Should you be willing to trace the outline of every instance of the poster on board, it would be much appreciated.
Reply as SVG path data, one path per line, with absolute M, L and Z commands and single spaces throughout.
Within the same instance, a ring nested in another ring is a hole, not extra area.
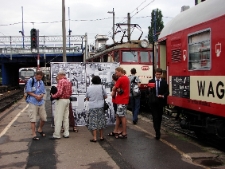
M 107 94 L 108 98 L 106 100 L 109 106 L 109 110 L 105 111 L 106 121 L 107 125 L 111 125 L 115 124 L 115 118 L 112 100 L 111 95 L 112 80 L 112 76 L 115 72 L 115 68 L 119 66 L 119 63 L 106 63 L 102 62 L 80 63 L 74 62 L 76 63 L 68 62 L 51 62 L 51 82 L 52 86 L 57 86 L 57 82 L 56 80 L 57 74 L 60 70 L 64 70 L 66 72 L 66 76 L 68 80 L 72 83 L 72 90 L 71 101 L 73 114 L 76 126 L 83 126 L 88 125 L 88 103 L 85 99 L 85 95 L 87 90 L 87 87 L 91 85 L 91 81 L 93 76 L 99 76 L 101 79 L 103 87 L 106 89 Z M 53 111 L 55 111 L 53 107 L 52 110 Z M 56 105 L 52 104 L 52 106 Z M 51 113 L 54 114 L 54 112 Z

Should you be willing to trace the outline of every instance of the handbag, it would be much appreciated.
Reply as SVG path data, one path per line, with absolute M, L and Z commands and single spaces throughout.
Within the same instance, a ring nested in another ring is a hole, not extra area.
M 107 110 L 108 110 L 109 106 L 106 102 L 104 98 L 103 85 L 102 87 L 102 94 L 104 102 L 103 109 L 104 107 L 104 111 Z

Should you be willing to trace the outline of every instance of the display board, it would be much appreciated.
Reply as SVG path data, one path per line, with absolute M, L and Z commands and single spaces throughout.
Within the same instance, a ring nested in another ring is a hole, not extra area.
M 106 100 L 109 106 L 109 110 L 105 111 L 106 121 L 107 125 L 111 125 L 115 123 L 115 117 L 114 112 L 111 95 L 112 81 L 112 76 L 115 72 L 115 68 L 119 67 L 119 63 L 103 63 L 105 62 L 98 63 L 94 62 L 88 63 L 83 63 L 63 62 L 51 62 L 51 82 L 52 86 L 57 86 L 56 76 L 59 71 L 62 70 L 66 72 L 66 76 L 68 80 L 72 83 L 72 92 L 71 99 L 72 109 L 75 121 L 76 126 L 81 126 L 88 125 L 88 118 L 89 114 L 88 107 L 88 103 L 85 99 L 85 95 L 87 90 L 87 87 L 91 85 L 91 81 L 93 76 L 99 76 L 101 79 L 103 87 L 106 89 L 107 95 L 108 96 Z M 52 104 L 52 111 L 54 111 L 54 104 Z

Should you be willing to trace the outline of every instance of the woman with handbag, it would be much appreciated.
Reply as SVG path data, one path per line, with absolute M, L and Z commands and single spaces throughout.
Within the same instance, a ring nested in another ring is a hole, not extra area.
M 90 101 L 89 102 L 89 124 L 88 129 L 93 131 L 93 139 L 90 140 L 90 142 L 96 142 L 97 140 L 97 130 L 99 130 L 100 136 L 100 141 L 102 141 L 104 140 L 103 133 L 103 129 L 104 129 L 106 125 L 104 109 L 104 99 L 108 98 L 107 97 L 107 94 L 105 90 L 102 86 L 101 84 L 101 80 L 99 76 L 94 76 L 92 79 L 92 85 L 87 88 L 86 96 L 86 100 Z

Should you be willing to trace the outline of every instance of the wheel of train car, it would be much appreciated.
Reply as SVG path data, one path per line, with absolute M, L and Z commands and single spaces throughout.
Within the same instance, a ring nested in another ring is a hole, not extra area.
M 219 139 L 221 139 L 225 140 L 225 125 L 224 121 L 221 121 L 217 123 L 216 126 L 216 134 Z
M 203 131 L 199 130 L 196 130 L 194 131 L 196 136 L 200 141 L 204 141 L 206 138 L 205 133 L 204 135 Z

